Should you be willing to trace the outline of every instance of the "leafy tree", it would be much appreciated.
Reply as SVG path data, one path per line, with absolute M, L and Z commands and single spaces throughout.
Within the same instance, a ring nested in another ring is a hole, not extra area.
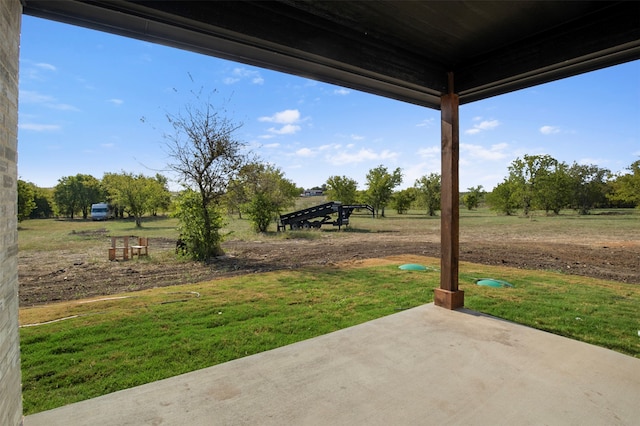
M 512 180 L 506 177 L 503 182 L 497 185 L 491 192 L 486 195 L 486 201 L 491 210 L 508 215 L 514 214 L 519 207 L 519 203 L 517 187 L 516 183 Z
M 418 194 L 418 204 L 425 207 L 429 216 L 435 216 L 436 211 L 439 211 L 441 207 L 441 175 L 436 173 L 431 173 L 431 174 L 423 176 L 417 180 L 414 185 Z
M 509 167 L 509 179 L 515 186 L 515 195 L 520 199 L 519 203 L 527 216 L 532 209 L 540 206 L 541 197 L 544 192 L 550 190 L 548 176 L 559 162 L 549 155 L 524 155 L 523 159 L 517 158 Z
M 36 191 L 33 183 L 24 181 L 19 179 L 17 182 L 17 218 L 19 222 L 29 217 L 31 213 L 36 207 L 35 198 Z
M 114 204 L 119 206 L 135 218 L 136 227 L 142 227 L 142 218 L 145 213 L 153 211 L 157 206 L 158 200 L 163 198 L 162 194 L 166 193 L 168 196 L 168 192 L 156 178 L 145 177 L 143 174 L 135 175 L 131 173 L 122 172 L 121 174 L 107 173 L 103 178 L 103 182 L 106 186 L 109 194 L 110 201 Z
M 467 193 L 462 197 L 462 201 L 469 211 L 470 210 L 477 208 L 480 202 L 486 193 L 483 189 L 482 185 L 475 187 L 467 188 Z
M 572 207 L 582 215 L 589 214 L 590 210 L 605 203 L 607 199 L 607 182 L 610 175 L 610 170 L 597 167 L 596 165 L 582 165 L 574 163 L 568 171 L 572 184 Z
M 629 173 L 616 176 L 614 180 L 611 182 L 612 192 L 606 196 L 613 201 L 618 201 L 640 207 L 640 160 L 637 160 L 628 167 Z
M 54 216 L 54 212 L 53 189 L 49 188 L 42 188 L 35 186 L 35 195 L 34 199 L 36 206 L 34 210 L 33 209 L 29 217 L 33 219 L 42 218 L 49 218 Z
M 222 242 L 222 236 L 219 232 L 224 225 L 224 220 L 216 205 L 212 204 L 207 206 L 206 211 L 203 215 L 201 194 L 191 189 L 186 189 L 179 194 L 174 201 L 173 216 L 179 219 L 178 231 L 180 232 L 180 239 L 185 245 L 185 252 L 189 254 L 193 259 L 200 260 L 205 260 L 211 257 L 211 246 L 219 246 Z M 208 236 L 204 234 L 205 226 L 205 219 L 213 231 Z M 214 241 L 209 240 L 208 238 L 214 238 Z
M 149 182 L 151 189 L 151 195 L 149 201 L 149 212 L 156 217 L 159 211 L 168 211 L 171 201 L 171 194 L 168 188 L 168 179 L 164 176 L 158 173 L 154 177 L 155 182 Z
M 268 228 L 269 223 L 273 220 L 278 208 L 266 192 L 258 192 L 252 197 L 251 201 L 244 205 L 243 208 L 248 215 L 250 216 L 253 228 L 257 232 L 266 232 Z
M 391 199 L 394 188 L 402 183 L 402 174 L 400 168 L 397 168 L 390 174 L 385 166 L 381 165 L 369 171 L 366 177 L 367 182 L 366 199 L 372 206 L 376 212 L 376 216 L 380 217 L 380 210 L 382 210 L 382 215 L 384 218 L 384 209 Z
M 122 219 L 126 210 L 126 206 L 120 202 L 118 188 L 120 179 L 122 178 L 121 174 L 115 173 L 105 173 L 101 181 L 102 187 L 106 202 L 113 208 L 115 217 Z
M 256 181 L 261 168 L 263 165 L 257 162 L 252 162 L 242 166 L 236 178 L 232 179 L 229 183 L 227 192 L 224 197 L 224 203 L 230 213 L 237 212 L 239 219 L 242 219 L 243 207 L 250 201 L 251 193 L 248 189 L 258 184 Z
M 326 186 L 326 194 L 329 199 L 342 202 L 345 205 L 355 204 L 357 199 L 357 188 L 358 184 L 356 180 L 343 176 L 332 176 L 327 179 Z
M 76 175 L 76 176 L 80 185 L 80 208 L 82 212 L 83 219 L 87 219 L 90 212 L 92 204 L 99 202 L 103 199 L 103 192 L 101 186 L 100 181 L 91 175 L 81 174 Z
M 77 175 L 60 178 L 54 190 L 54 199 L 60 213 L 73 219 L 75 213 L 81 212 L 85 220 L 90 212 L 91 204 L 99 202 L 103 195 L 99 181 L 91 175 L 77 174 Z
M 69 217 L 73 219 L 75 214 L 79 209 L 79 202 L 77 194 L 73 187 L 77 186 L 75 176 L 67 176 L 59 179 L 57 184 L 54 189 L 54 198 L 59 214 Z
M 186 188 L 191 188 L 198 194 L 200 215 L 197 221 L 192 215 L 183 215 L 182 218 L 192 222 L 182 224 L 183 229 L 191 227 L 202 227 L 201 230 L 189 230 L 189 236 L 201 231 L 203 246 L 198 248 L 198 252 L 193 254 L 196 258 L 205 259 L 222 253 L 221 243 L 222 239 L 211 212 L 217 211 L 230 184 L 237 176 L 243 165 L 249 162 L 245 144 L 234 137 L 235 132 L 242 126 L 226 117 L 224 109 L 216 110 L 209 101 L 201 102 L 199 94 L 196 98 L 200 105 L 188 105 L 184 111 L 176 115 L 168 114 L 167 118 L 175 131 L 174 135 L 164 135 L 171 162 L 168 167 L 176 173 L 181 184 Z
M 269 224 L 281 211 L 284 208 L 293 206 L 295 200 L 299 194 L 298 189 L 294 183 L 285 178 L 283 172 L 279 169 L 271 165 L 265 164 L 254 164 L 253 167 L 248 167 L 244 169 L 245 173 L 250 172 L 252 174 L 243 176 L 244 188 L 247 195 L 248 202 L 241 207 L 251 218 L 254 230 L 258 232 L 266 232 Z
M 556 161 L 551 163 L 550 167 L 544 173 L 540 173 L 537 179 L 534 196 L 534 205 L 538 208 L 544 210 L 548 215 L 551 210 L 556 214 L 559 214 L 561 210 L 569 205 L 571 196 L 571 179 L 568 173 L 568 166 L 563 162 L 561 163 Z
M 408 188 L 403 190 L 395 192 L 393 195 L 391 202 L 391 207 L 395 209 L 398 214 L 404 214 L 408 211 L 412 204 L 416 199 L 416 188 Z

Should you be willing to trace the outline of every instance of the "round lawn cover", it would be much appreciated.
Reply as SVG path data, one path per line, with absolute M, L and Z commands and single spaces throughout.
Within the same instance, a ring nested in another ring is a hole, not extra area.
M 425 271 L 429 269 L 428 267 L 418 264 L 405 264 L 398 267 L 402 270 L 421 271 Z
M 476 284 L 482 286 L 487 286 L 496 288 L 509 287 L 513 287 L 513 285 L 506 281 L 489 278 L 483 278 L 475 281 Z

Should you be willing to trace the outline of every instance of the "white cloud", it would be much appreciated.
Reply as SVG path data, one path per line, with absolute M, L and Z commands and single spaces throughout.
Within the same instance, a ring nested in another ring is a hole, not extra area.
M 263 85 L 264 80 L 260 75 L 259 71 L 255 70 L 251 70 L 241 67 L 237 67 L 232 70 L 231 75 L 223 79 L 224 84 L 230 85 L 238 82 L 245 79 L 250 81 L 253 84 Z
M 560 128 L 556 126 L 552 126 L 546 125 L 544 126 L 543 126 L 539 129 L 540 133 L 544 134 L 545 135 L 555 134 L 560 132 Z
M 269 144 L 263 145 L 263 149 L 264 148 L 270 149 L 277 148 L 280 146 L 280 143 L 273 143 Z
M 422 148 L 417 151 L 417 153 L 420 157 L 425 158 L 430 158 L 439 157 L 441 152 L 441 148 L 437 146 L 433 146 L 433 147 Z
M 505 143 L 495 144 L 488 149 L 480 145 L 477 145 L 461 143 L 460 148 L 461 152 L 468 155 L 473 158 L 478 159 L 494 161 L 503 159 L 507 157 L 507 154 L 504 152 L 509 145 Z
M 300 130 L 300 126 L 292 124 L 287 124 L 279 128 L 269 128 L 268 131 L 273 134 L 278 135 L 283 135 L 294 134 Z
M 334 90 L 333 94 L 344 96 L 350 94 L 350 91 L 344 88 L 341 88 Z
M 54 98 L 50 96 L 41 94 L 37 92 L 33 91 L 21 90 L 19 94 L 21 104 L 22 103 L 31 103 L 40 104 L 53 102 Z
M 365 136 L 355 135 L 357 134 L 352 134 L 351 137 L 352 140 L 356 140 L 357 141 L 366 139 L 363 137 Z
M 79 111 L 78 108 L 71 105 L 62 103 L 58 103 L 54 97 L 47 95 L 34 91 L 21 90 L 19 93 L 21 103 L 30 104 L 37 104 L 52 109 L 68 111 Z
M 490 130 L 495 128 L 501 124 L 498 120 L 486 120 L 476 124 L 474 124 L 472 128 L 465 131 L 465 134 L 473 135 L 481 132 L 482 131 Z M 478 121 L 482 118 L 476 117 L 472 120 Z
M 54 65 L 46 63 L 37 63 L 35 66 L 41 69 L 43 69 L 49 71 L 56 71 L 57 69 Z
M 262 122 L 272 122 L 282 124 L 288 124 L 295 123 L 300 120 L 300 114 L 299 110 L 295 109 L 290 109 L 278 112 L 271 116 L 264 116 L 257 119 Z
M 440 173 L 440 159 L 435 160 L 431 159 L 431 160 L 413 165 L 409 167 L 403 168 L 403 182 L 404 186 L 410 186 L 414 184 L 416 180 L 420 179 L 423 176 L 427 175 L 431 173 Z
M 327 145 L 323 145 L 318 148 L 319 151 L 324 151 L 333 148 L 339 149 L 340 147 L 340 145 L 339 145 L 325 144 Z
M 49 108 L 58 110 L 69 111 L 79 111 L 79 109 L 73 106 L 72 105 L 59 103 L 60 104 L 53 104 L 47 105 Z
M 427 119 L 426 119 L 417 124 L 416 127 L 431 127 L 434 123 L 434 118 L 429 118 Z
M 283 124 L 283 126 L 279 128 L 272 127 L 268 129 L 268 132 L 274 135 L 287 135 L 294 134 L 301 130 L 300 126 L 294 123 L 300 122 L 300 112 L 296 109 L 290 109 L 282 111 L 276 113 L 271 116 L 267 116 L 259 117 L 258 120 L 262 122 L 270 122 L 279 124 Z
M 19 124 L 19 128 L 23 130 L 27 130 L 39 132 L 46 132 L 57 131 L 61 129 L 60 125 L 41 124 L 33 123 L 22 123 L 24 124 Z
M 315 157 L 317 153 L 309 148 L 302 148 L 298 150 L 295 153 L 296 156 L 308 158 L 313 157 Z
M 107 101 L 115 105 L 121 105 L 125 102 L 121 99 L 113 98 L 114 99 L 110 99 Z
M 398 157 L 398 153 L 387 150 L 377 153 L 369 149 L 363 148 L 356 152 L 351 152 L 345 151 L 339 152 L 334 155 L 329 155 L 325 158 L 333 165 L 342 165 L 360 163 L 366 161 L 394 159 Z

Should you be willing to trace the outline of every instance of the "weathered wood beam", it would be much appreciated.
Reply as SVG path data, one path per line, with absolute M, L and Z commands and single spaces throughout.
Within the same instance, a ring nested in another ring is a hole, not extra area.
M 449 309 L 456 309 L 464 306 L 464 292 L 458 289 L 459 241 L 459 96 L 453 92 L 453 77 L 450 73 L 449 92 L 441 97 L 441 210 L 441 269 L 440 288 L 434 290 L 434 304 Z

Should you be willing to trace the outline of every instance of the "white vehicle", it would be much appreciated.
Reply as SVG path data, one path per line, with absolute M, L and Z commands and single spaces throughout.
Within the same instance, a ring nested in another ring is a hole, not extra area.
M 113 209 L 108 204 L 104 203 L 99 203 L 95 204 L 92 204 L 91 209 L 91 216 L 92 220 L 96 221 L 107 220 L 114 217 L 113 213 Z

